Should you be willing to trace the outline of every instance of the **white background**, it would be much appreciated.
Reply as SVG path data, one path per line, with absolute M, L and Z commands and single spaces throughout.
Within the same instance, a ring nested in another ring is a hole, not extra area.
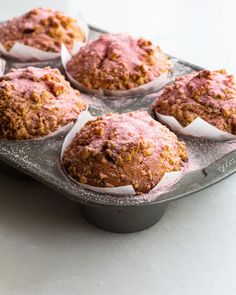
M 144 295 L 196 295 L 236 295 L 236 289 L 236 184 L 236 175 L 204 191 L 187 198 L 171 203 L 165 215 L 159 224 L 143 232 L 126 235 L 111 234 L 99 230 L 86 223 L 79 214 L 77 204 L 64 198 L 35 182 L 14 180 L 2 175 L 0 179 L 0 294 L 7 295 L 70 295 L 74 294 L 85 295 Z M 110 31 L 124 31 L 149 37 L 159 43 L 166 52 L 210 69 L 224 68 L 236 74 L 236 0 L 219 1 L 203 0 L 194 1 L 180 0 L 146 1 L 122 0 L 116 1 L 106 0 L 62 1 L 50 0 L 50 6 L 70 13 L 80 11 L 90 23 Z M 21 13 L 35 6 L 48 6 L 49 0 L 37 1 L 1 0 L 0 19 L 4 20 Z

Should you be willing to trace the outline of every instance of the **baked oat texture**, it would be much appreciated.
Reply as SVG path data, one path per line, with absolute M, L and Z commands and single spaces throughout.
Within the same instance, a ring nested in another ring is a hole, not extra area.
M 174 116 L 182 126 L 186 126 L 198 117 L 199 117 L 221 130 L 225 131 L 229 133 L 236 134 L 236 83 L 233 75 L 229 75 L 225 70 L 212 71 L 206 70 L 199 71 L 180 77 L 176 78 L 175 83 L 166 87 L 162 93 L 157 99 L 153 107 L 154 111 L 160 114 Z
M 161 74 L 169 72 L 171 69 L 171 65 L 167 56 L 163 53 L 159 47 L 155 47 L 151 42 L 142 38 L 136 38 L 126 34 L 103 34 L 96 40 L 90 42 L 83 47 L 67 64 L 67 70 L 73 78 L 79 82 L 88 89 L 120 90 L 124 90 L 134 88 L 149 82 L 160 76 Z
M 73 89 L 61 74 L 58 69 L 51 69 L 50 67 L 42 68 L 29 67 L 21 69 L 13 69 L 8 73 L 0 78 L 0 138 L 11 139 L 32 139 L 42 137 L 47 135 L 61 127 L 75 120 L 82 110 L 86 108 L 85 103 L 81 100 L 79 91 Z
M 65 15 L 61 12 L 50 9 L 42 8 L 36 8 L 23 15 L 0 25 L 0 41 L 7 50 L 11 49 L 13 45 L 17 42 L 48 52 L 60 52 L 61 46 L 63 43 L 71 50 L 75 41 L 85 42 L 85 34 L 76 20 Z
M 81 183 L 99 187 L 115 187 L 128 185 L 132 184 L 137 193 L 144 193 L 150 191 L 161 179 L 166 172 L 181 170 L 185 161 L 187 160 L 187 154 L 185 144 L 179 141 L 174 133 L 170 132 L 167 128 L 155 120 L 145 111 L 138 111 L 122 114 L 112 114 L 102 117 L 98 117 L 94 120 L 87 122 L 85 126 L 79 131 L 63 155 L 63 165 L 70 176 Z

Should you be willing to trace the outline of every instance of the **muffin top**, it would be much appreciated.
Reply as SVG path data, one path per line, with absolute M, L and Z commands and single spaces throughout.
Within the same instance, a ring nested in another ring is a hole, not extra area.
M 194 120 L 195 118 L 200 117 L 219 129 L 236 135 L 236 83 L 233 76 L 227 74 L 225 70 L 211 71 L 207 70 L 203 70 L 199 72 L 195 72 L 181 77 L 176 78 L 175 83 L 170 86 L 167 86 L 162 93 L 157 99 L 153 107 L 154 111 L 161 114 L 174 116 L 183 126 L 186 126 Z
M 45 136 L 76 119 L 80 112 L 86 108 L 86 104 L 81 101 L 79 91 L 73 89 L 60 73 L 58 69 L 51 69 L 50 67 L 42 68 L 29 67 L 21 69 L 13 69 L 8 73 L 0 78 L 0 138 L 11 139 L 31 139 Z
M 85 34 L 79 26 L 76 20 L 70 17 L 66 16 L 61 12 L 43 8 L 36 8 L 21 16 L 13 19 L 1 25 L 0 26 L 0 41 L 7 50 L 10 50 L 15 43 L 18 42 L 49 52 L 60 52 L 61 46 L 63 43 L 71 50 L 75 41 L 79 41 L 81 42 L 85 41 Z
M 185 145 L 177 139 L 176 135 L 164 126 L 156 121 L 145 111 L 137 111 L 123 114 L 111 114 L 106 116 L 98 117 L 94 120 L 89 121 L 76 135 L 71 143 L 67 148 L 63 156 L 63 164 L 68 174 L 81 183 L 85 183 L 93 186 L 102 187 L 116 187 L 132 184 L 136 192 L 148 192 L 158 183 L 166 172 L 181 170 L 184 161 L 187 157 Z
M 133 88 L 149 82 L 160 76 L 162 73 L 170 71 L 171 67 L 170 63 L 167 57 L 164 55 L 159 47 L 155 47 L 151 42 L 141 38 L 136 38 L 126 34 L 103 34 L 97 39 L 86 44 L 67 64 L 67 70 L 73 78 L 89 89 L 123 90 Z

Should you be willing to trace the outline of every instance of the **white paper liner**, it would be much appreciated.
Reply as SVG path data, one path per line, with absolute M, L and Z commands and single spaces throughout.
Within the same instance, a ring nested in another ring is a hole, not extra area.
M 9 51 L 6 50 L 2 43 L 0 43 L 0 52 L 5 56 L 12 57 L 22 61 L 30 61 L 34 60 L 39 61 L 44 61 L 54 59 L 59 57 L 60 53 L 45 52 L 39 49 L 16 42 L 13 46 Z
M 81 112 L 78 117 L 73 127 L 67 135 L 64 140 L 61 151 L 61 158 L 62 158 L 64 153 L 66 149 L 72 141 L 75 136 L 86 123 L 90 120 L 94 119 L 94 118 L 88 110 L 84 110 L 86 111 Z
M 0 58 L 0 75 L 1 77 L 4 73 L 6 65 L 6 61 L 4 59 Z
M 168 125 L 173 131 L 180 133 L 184 135 L 203 138 L 213 140 L 221 141 L 228 140 L 232 140 L 236 139 L 236 135 L 231 134 L 227 132 L 223 131 L 219 129 L 202 119 L 202 118 L 198 117 L 185 127 L 182 126 L 173 116 L 163 115 L 159 113 L 155 112 L 156 115 L 158 119 L 159 120 L 164 123 Z
M 29 46 L 19 42 L 16 42 L 13 46 L 8 52 L 1 42 L 0 43 L 0 53 L 1 53 L 5 56 L 15 58 L 21 61 L 46 61 L 55 59 L 60 57 L 61 53 L 60 52 L 54 53 L 56 52 L 47 52 L 31 46 Z M 80 13 L 78 17 L 73 17 L 78 20 L 78 26 L 81 28 L 85 35 L 85 42 L 89 41 L 88 40 L 89 33 L 89 29 L 87 24 L 84 20 Z M 75 41 L 71 50 L 72 54 L 76 54 L 78 51 L 80 47 L 82 42 Z
M 76 122 L 71 130 L 67 135 L 64 140 L 61 151 L 61 160 L 62 160 L 64 153 L 66 149 L 70 144 L 75 136 L 86 123 L 90 120 L 92 120 L 96 118 L 92 116 L 88 110 L 85 110 L 79 115 Z M 70 179 L 74 182 L 78 183 L 81 186 L 87 189 L 100 193 L 118 195 L 136 195 L 135 188 L 134 190 L 133 185 L 129 185 L 109 188 L 97 187 L 81 183 L 80 183 L 72 178 L 72 177 L 68 175 Z M 179 180 L 183 172 L 181 171 L 174 171 L 176 172 L 171 172 L 165 173 L 162 179 L 161 180 L 150 192 L 154 192 L 158 189 L 162 189 L 170 185 L 171 185 Z
M 86 87 L 72 77 L 67 70 L 66 66 L 69 61 L 71 60 L 72 56 L 68 50 L 64 45 L 62 45 L 61 50 L 61 61 L 67 76 L 72 85 L 81 91 L 88 93 L 92 95 L 101 96 L 111 96 L 115 97 L 128 96 L 132 96 L 139 95 L 156 90 L 160 88 L 165 85 L 169 75 L 169 72 L 166 72 L 160 75 L 159 77 L 152 81 L 143 85 L 127 90 L 101 90 L 103 89 L 95 90 L 87 89 Z M 80 43 L 80 48 L 77 49 L 79 49 L 85 45 L 84 43 Z

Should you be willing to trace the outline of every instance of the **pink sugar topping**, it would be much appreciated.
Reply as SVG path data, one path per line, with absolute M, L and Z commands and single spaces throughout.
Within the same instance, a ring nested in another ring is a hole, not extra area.
M 51 9 L 41 8 L 36 8 L 20 16 L 8 21 L 0 25 L 0 41 L 7 50 L 11 49 L 13 45 L 17 42 L 40 49 L 44 51 L 53 52 L 60 52 L 61 45 L 65 44 L 68 48 L 72 48 L 75 40 L 80 41 L 84 41 L 85 37 L 83 30 L 79 26 L 75 19 L 69 17 L 58 11 L 55 11 Z
M 97 40 L 90 42 L 88 46 L 84 46 L 81 50 L 81 53 L 86 54 L 95 54 L 99 56 L 104 61 L 101 65 L 104 71 L 110 71 L 113 69 L 119 68 L 119 64 L 120 62 L 124 64 L 128 72 L 132 73 L 136 72 L 136 67 L 143 63 L 143 57 L 146 52 L 145 48 L 140 47 L 139 39 L 127 34 L 105 34 L 100 36 Z M 151 67 L 144 63 L 145 71 L 147 69 L 150 81 L 156 77 L 156 66 Z M 113 54 L 119 56 L 119 63 L 118 63 L 107 58 L 106 54 Z M 162 60 L 162 55 L 157 51 L 155 55 L 156 62 L 160 59 L 160 63 Z M 86 65 L 88 68 L 94 66 L 95 61 L 91 59 Z M 154 46 L 152 46 L 152 47 L 154 51 Z
M 74 78 L 85 86 L 90 89 L 108 89 L 113 90 L 133 88 L 148 82 L 156 78 L 165 72 L 169 71 L 171 67 L 167 57 L 163 53 L 159 47 L 155 47 L 151 42 L 142 38 L 136 38 L 127 34 L 123 34 L 103 34 L 97 39 L 88 43 L 88 44 L 81 48 L 78 54 L 73 57 L 71 61 L 67 65 L 67 69 L 72 76 Z
M 113 133 L 116 144 L 115 150 L 119 150 L 123 146 L 127 144 L 132 146 L 132 144 L 135 145 L 140 142 L 141 139 L 147 142 L 152 143 L 155 147 L 155 152 L 159 152 L 167 143 L 171 149 L 175 150 L 177 146 L 177 138 L 175 134 L 169 131 L 166 127 L 155 120 L 145 111 L 141 111 L 137 111 L 128 113 L 103 116 L 102 121 L 105 125 L 103 136 L 95 138 L 89 143 L 89 148 L 91 148 L 95 151 L 101 149 L 103 141 L 107 139 L 112 139 Z M 85 124 L 85 129 L 87 128 Z

